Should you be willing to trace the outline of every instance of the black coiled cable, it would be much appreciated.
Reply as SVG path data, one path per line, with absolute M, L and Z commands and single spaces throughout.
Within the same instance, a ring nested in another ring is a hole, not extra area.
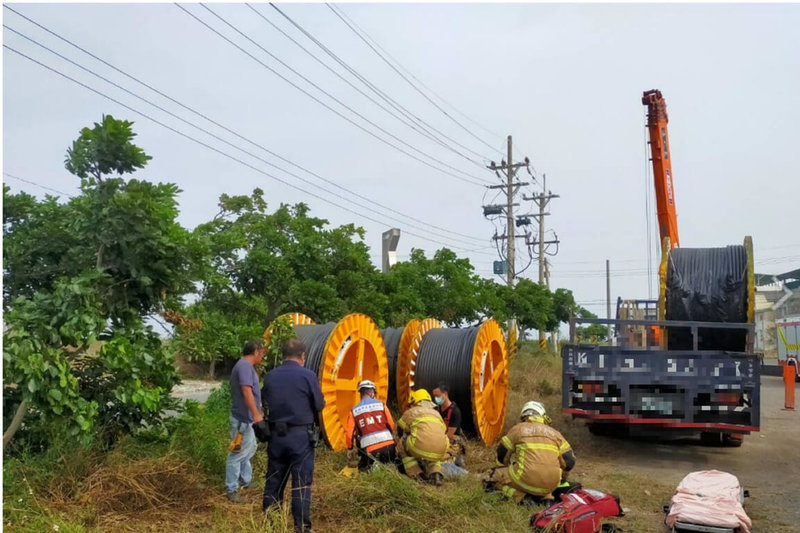
M 305 367 L 311 370 L 319 376 L 322 362 L 324 357 L 324 350 L 328 337 L 337 324 L 332 322 L 327 324 L 315 325 L 305 325 L 295 326 L 295 330 L 297 337 L 306 345 L 306 358 Z
M 415 369 L 414 382 L 414 390 L 426 389 L 429 393 L 442 382 L 448 386 L 450 399 L 458 405 L 462 414 L 462 429 L 467 433 L 473 435 L 477 434 L 473 417 L 471 372 L 473 351 L 480 326 L 463 329 L 447 328 L 432 329 L 423 336 L 418 352 Z
M 666 320 L 714 322 L 747 322 L 747 252 L 743 245 L 733 245 L 722 248 L 677 248 L 670 251 L 667 266 L 666 291 Z M 712 350 L 745 351 L 746 341 L 746 331 L 708 329 L 700 329 L 699 350 Z M 692 349 L 692 334 L 685 328 L 668 328 L 669 349 Z
M 391 399 L 395 398 L 396 392 L 396 376 L 397 358 L 399 349 L 399 345 L 405 328 L 387 328 L 380 331 L 383 338 L 386 350 L 389 375 L 388 398 Z

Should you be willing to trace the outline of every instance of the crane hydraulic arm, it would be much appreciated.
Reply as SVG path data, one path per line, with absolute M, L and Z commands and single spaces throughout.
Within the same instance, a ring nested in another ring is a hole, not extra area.
M 661 240 L 668 236 L 671 248 L 679 246 L 679 241 L 675 200 L 668 134 L 668 117 L 666 107 L 666 103 L 659 90 L 651 90 L 643 93 L 642 102 L 648 109 L 647 121 L 652 162 L 653 166 L 659 230 Z

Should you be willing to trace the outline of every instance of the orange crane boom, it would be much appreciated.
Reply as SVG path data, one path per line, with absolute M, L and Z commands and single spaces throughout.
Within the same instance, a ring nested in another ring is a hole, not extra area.
M 643 92 L 642 103 L 648 107 L 647 123 L 649 134 L 649 142 L 654 175 L 659 231 L 662 242 L 665 237 L 669 237 L 670 249 L 679 246 L 677 215 L 675 200 L 668 134 L 668 118 L 665 100 L 659 90 L 651 90 Z

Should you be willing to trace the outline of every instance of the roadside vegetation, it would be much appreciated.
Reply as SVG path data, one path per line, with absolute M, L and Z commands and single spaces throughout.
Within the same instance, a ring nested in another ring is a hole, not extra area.
M 234 532 L 293 531 L 288 509 L 264 518 L 260 510 L 261 493 L 267 453 L 261 447 L 254 460 L 255 486 L 245 493 L 248 502 L 240 507 L 225 500 L 223 483 L 230 393 L 226 385 L 214 391 L 205 405 L 189 402 L 184 413 L 158 429 L 140 430 L 121 439 L 110 453 L 92 445 L 71 447 L 51 446 L 46 453 L 20 453 L 4 462 L 4 505 L 6 530 L 24 532 L 58 531 L 63 532 L 145 531 L 197 531 Z M 348 463 L 348 455 L 321 448 L 317 454 L 312 511 L 315 528 L 321 531 L 359 530 L 405 532 L 523 531 L 535 509 L 513 505 L 494 494 L 485 493 L 476 475 L 492 466 L 495 449 L 473 440 L 469 446 L 469 468 L 474 475 L 438 488 L 420 484 L 386 468 L 351 479 L 338 474 Z M 560 416 L 560 359 L 534 351 L 527 343 L 510 367 L 511 388 L 506 426 L 512 426 L 524 401 L 532 397 L 543 399 L 559 427 L 574 444 L 579 460 L 575 477 L 591 487 L 620 493 L 630 512 L 625 523 L 649 525 L 629 531 L 653 531 L 663 516 L 659 511 L 673 489 L 649 481 L 649 495 L 642 500 L 641 479 L 587 460 L 592 454 L 583 444 L 593 438 L 582 428 Z
M 428 257 L 419 249 L 384 275 L 372 265 L 362 229 L 351 224 L 335 227 L 311 215 L 307 205 L 279 205 L 270 211 L 261 189 L 246 196 L 221 196 L 217 216 L 189 231 L 177 222 L 179 190 L 172 184 L 156 184 L 128 176 L 145 167 L 151 157 L 133 143 L 132 123 L 105 115 L 101 122 L 83 130 L 67 151 L 65 166 L 80 182 L 80 194 L 67 200 L 49 196 L 42 200 L 4 186 L 3 227 L 4 288 L 3 391 L 3 527 L 20 532 L 194 531 L 243 532 L 292 530 L 286 511 L 263 517 L 259 507 L 266 459 L 262 449 L 253 463 L 257 474 L 244 506 L 230 504 L 222 495 L 230 392 L 222 386 L 202 405 L 191 401 L 179 407 L 169 393 L 179 380 L 175 356 L 205 365 L 209 372 L 237 356 L 245 339 L 260 336 L 275 317 L 289 311 L 303 311 L 319 322 L 336 320 L 351 312 L 365 312 L 382 327 L 403 325 L 408 319 L 435 316 L 454 328 L 475 324 L 492 315 L 502 321 L 514 316 L 522 329 L 554 330 L 572 315 L 590 316 L 565 289 L 550 290 L 525 279 L 512 288 L 478 277 L 469 261 L 444 248 Z M 437 490 L 383 469 L 351 480 L 337 474 L 348 462 L 347 455 L 319 449 L 312 510 L 317 531 L 363 530 L 409 532 L 522 531 L 533 511 L 483 492 L 477 475 L 494 463 L 494 449 L 472 441 L 467 465 L 474 474 Z M 618 493 L 631 512 L 624 520 L 632 531 L 658 531 L 663 506 L 672 490 L 656 480 L 642 480 L 614 466 L 613 443 L 592 438 L 582 427 L 560 415 L 560 360 L 524 345 L 512 363 L 507 426 L 514 424 L 523 401 L 534 398 L 545 402 L 557 426 L 573 444 L 579 460 L 575 475 L 585 486 Z

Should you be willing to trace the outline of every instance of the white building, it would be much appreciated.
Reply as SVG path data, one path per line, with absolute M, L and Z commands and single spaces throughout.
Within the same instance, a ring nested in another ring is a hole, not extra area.
M 764 352 L 768 357 L 777 357 L 777 334 L 775 326 L 775 319 L 787 316 L 800 314 L 800 268 L 780 275 L 774 275 L 756 274 L 755 321 L 755 350 Z

